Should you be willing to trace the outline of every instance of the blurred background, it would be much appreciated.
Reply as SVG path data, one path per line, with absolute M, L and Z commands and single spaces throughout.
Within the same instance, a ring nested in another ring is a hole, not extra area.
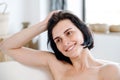
M 22 30 L 23 29 L 31 26 L 32 25 L 37 23 L 38 22 L 43 20 L 47 15 L 50 11 L 59 9 L 62 10 L 69 10 L 73 12 L 75 14 L 83 21 L 84 21 L 93 32 L 93 36 L 95 40 L 95 46 L 93 50 L 92 48 L 92 55 L 96 57 L 97 58 L 101 58 L 107 60 L 118 62 L 120 62 L 120 18 L 120 9 L 119 0 L 72 0 L 74 1 L 70 0 L 0 0 L 0 41 L 1 41 L 17 32 Z M 47 32 L 45 32 L 37 36 L 26 45 L 25 46 L 36 49 L 45 50 L 51 50 L 47 48 Z M 2 61 L 6 61 L 11 60 L 11 58 L 7 56 L 0 52 L 0 60 Z

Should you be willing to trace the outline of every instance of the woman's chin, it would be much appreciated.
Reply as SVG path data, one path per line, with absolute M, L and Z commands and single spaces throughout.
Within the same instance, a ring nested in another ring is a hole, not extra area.
M 79 57 L 79 54 L 74 54 L 70 56 L 71 60 L 73 58 L 75 58 Z

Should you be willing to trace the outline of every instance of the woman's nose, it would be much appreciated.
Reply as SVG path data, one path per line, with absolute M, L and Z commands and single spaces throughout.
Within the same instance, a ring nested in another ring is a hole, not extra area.
M 65 46 L 69 45 L 70 41 L 68 38 L 64 38 L 63 41 L 63 45 Z

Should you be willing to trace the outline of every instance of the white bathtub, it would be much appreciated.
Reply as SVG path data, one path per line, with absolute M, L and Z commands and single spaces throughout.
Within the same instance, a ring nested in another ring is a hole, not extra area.
M 23 65 L 15 61 L 10 61 L 6 62 L 1 62 L 0 65 L 0 80 L 53 80 L 50 73 L 46 70 L 45 69 L 41 69 L 37 70 L 39 69 L 34 69 Z

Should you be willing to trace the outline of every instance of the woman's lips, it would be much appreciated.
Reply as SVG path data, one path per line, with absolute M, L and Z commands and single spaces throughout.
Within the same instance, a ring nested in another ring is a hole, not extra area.
M 68 52 L 72 50 L 73 50 L 73 49 L 75 46 L 75 44 L 70 46 L 64 51 Z

